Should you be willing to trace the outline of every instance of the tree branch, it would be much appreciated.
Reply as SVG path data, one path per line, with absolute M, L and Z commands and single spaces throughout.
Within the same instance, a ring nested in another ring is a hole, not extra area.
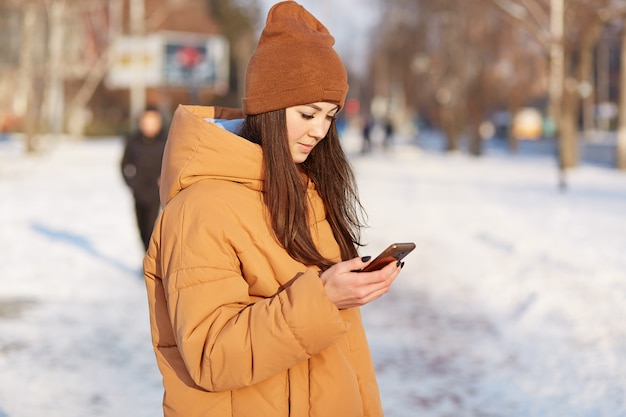
M 551 41 L 550 36 L 546 32 L 543 25 L 539 24 L 535 25 L 526 18 L 532 13 L 525 7 L 514 3 L 508 0 L 492 0 L 493 3 L 507 16 L 516 22 L 529 33 L 548 51 Z

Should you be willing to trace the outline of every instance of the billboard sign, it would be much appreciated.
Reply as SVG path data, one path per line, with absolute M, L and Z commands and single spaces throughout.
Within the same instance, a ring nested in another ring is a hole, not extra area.
M 228 43 L 223 36 L 205 35 L 176 32 L 160 32 L 143 37 L 121 37 L 113 44 L 111 52 L 111 63 L 106 81 L 108 88 L 127 88 L 140 82 L 149 87 L 170 87 L 209 88 L 222 93 L 226 92 L 228 87 L 229 65 Z

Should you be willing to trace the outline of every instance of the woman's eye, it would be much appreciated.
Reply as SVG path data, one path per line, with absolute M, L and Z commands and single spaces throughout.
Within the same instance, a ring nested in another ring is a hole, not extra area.
M 310 120 L 314 118 L 314 116 L 309 114 L 301 113 L 302 118 L 306 120 Z
M 331 122 L 335 120 L 336 120 L 336 115 L 329 115 L 328 117 L 327 115 L 327 120 L 331 121 Z

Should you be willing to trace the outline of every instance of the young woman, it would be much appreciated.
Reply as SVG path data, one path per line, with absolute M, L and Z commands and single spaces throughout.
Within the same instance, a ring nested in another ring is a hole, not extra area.
M 347 82 L 346 70 L 332 47 L 334 40 L 322 24 L 294 1 L 285 1 L 271 8 L 258 46 L 248 66 L 243 111 L 206 107 L 179 107 L 174 116 L 165 152 L 161 184 L 162 214 L 157 223 L 144 264 L 149 301 L 153 342 L 165 390 L 163 405 L 166 417 L 248 416 L 345 417 L 383 416 L 378 389 L 359 308 L 386 293 L 402 267 L 394 262 L 376 272 L 356 272 L 369 264 L 369 257 L 358 258 L 360 206 L 352 171 L 339 143 L 334 119 L 346 100 Z

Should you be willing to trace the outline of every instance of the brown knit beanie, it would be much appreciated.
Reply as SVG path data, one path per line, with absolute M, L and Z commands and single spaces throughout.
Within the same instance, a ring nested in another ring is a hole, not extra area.
M 346 70 L 340 58 L 333 48 L 334 40 L 327 28 L 305 9 L 295 1 L 283 1 L 273 6 L 268 13 L 266 25 L 262 33 L 256 50 L 248 64 L 245 83 L 245 96 L 242 101 L 245 115 L 254 115 L 293 106 L 317 102 L 328 102 L 343 106 L 348 89 Z

